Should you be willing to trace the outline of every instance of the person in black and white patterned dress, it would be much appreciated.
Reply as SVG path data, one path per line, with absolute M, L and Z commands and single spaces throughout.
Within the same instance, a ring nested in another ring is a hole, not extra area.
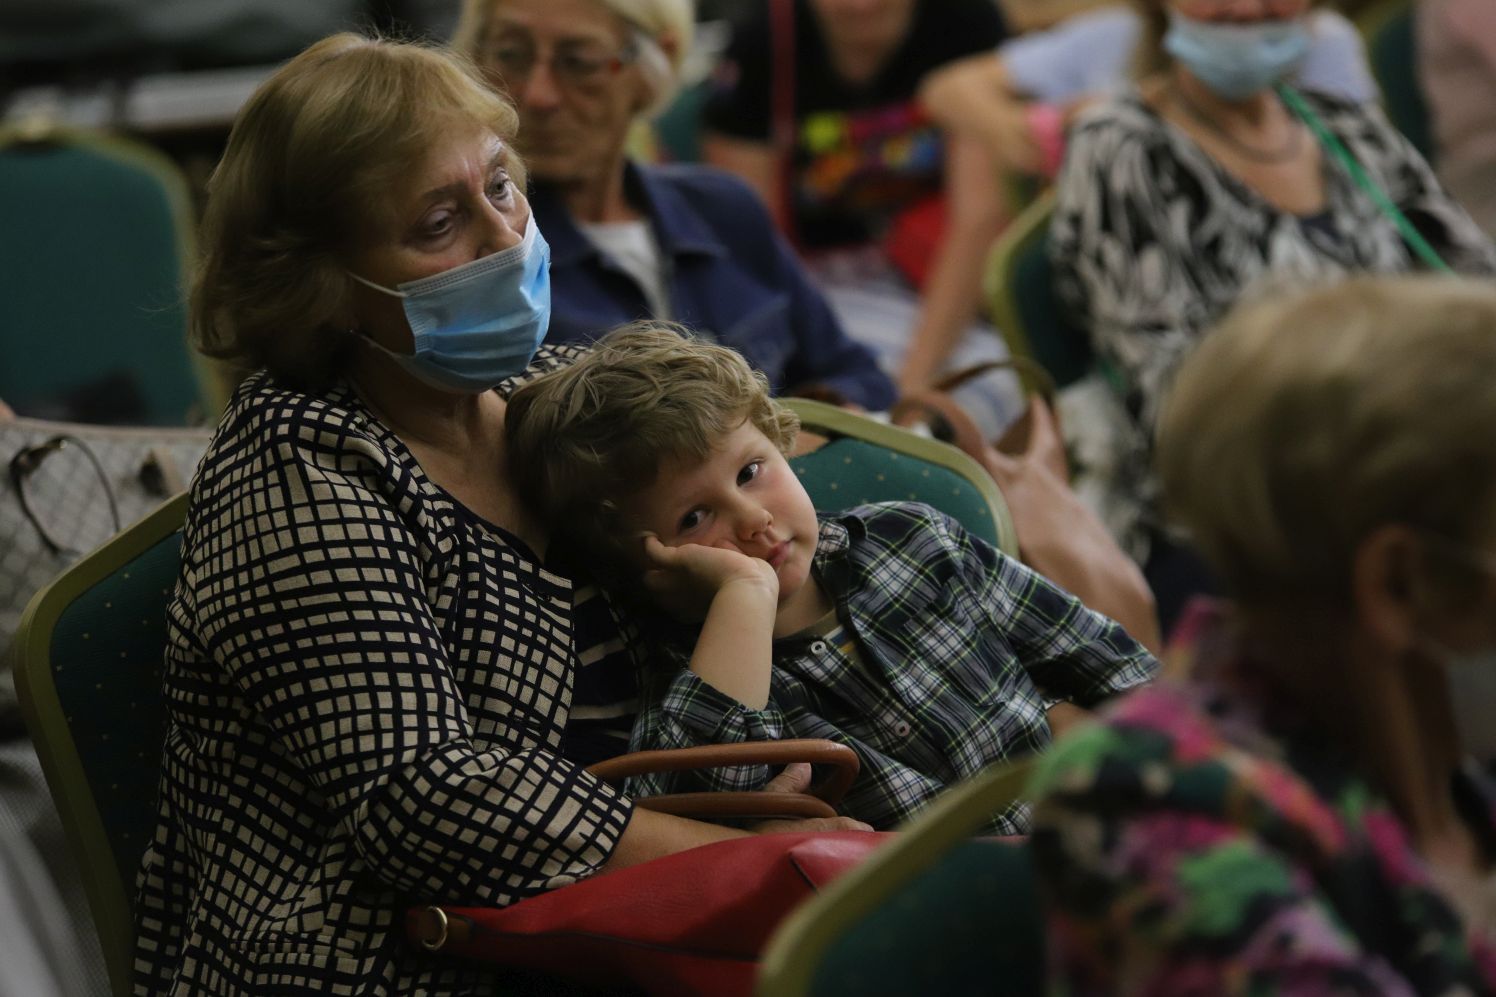
M 606 870 L 744 833 L 643 811 L 590 775 L 563 748 L 577 739 L 572 708 L 588 698 L 578 664 L 618 660 L 629 631 L 593 600 L 579 618 L 572 571 L 547 556 L 546 535 L 520 506 L 502 470 L 504 396 L 488 389 L 566 360 L 534 354 L 549 312 L 548 251 L 522 195 L 523 169 L 510 150 L 514 112 L 446 53 L 341 34 L 316 44 L 281 68 L 244 107 L 210 187 L 203 265 L 193 298 L 194 328 L 207 351 L 263 368 L 239 388 L 198 471 L 185 528 L 181 574 L 170 607 L 165 692 L 169 713 L 156 831 L 137 879 L 135 991 L 139 994 L 462 994 L 495 992 L 493 969 L 418 956 L 399 931 L 399 911 L 417 901 L 499 906 Z M 840 819 L 788 825 L 798 830 L 861 827 Z M 592 690 L 626 697 L 628 688 L 599 681 Z
M 1175 368 L 1215 321 L 1244 295 L 1289 283 L 1320 282 L 1353 273 L 1397 273 L 1426 266 L 1366 189 L 1272 87 L 1307 52 L 1309 0 L 1146 0 L 1141 83 L 1086 113 L 1071 134 L 1049 237 L 1057 292 L 1089 335 L 1107 374 L 1094 376 L 1062 398 L 1062 417 L 1078 465 L 1077 490 L 1091 499 L 1125 547 L 1144 563 L 1166 625 L 1198 577 L 1190 555 L 1166 534 L 1160 519 L 1152 463 L 1152 427 Z M 1301 98 L 1453 270 L 1480 273 L 1496 271 L 1496 251 L 1463 209 L 1445 194 L 1425 162 L 1377 109 L 1305 91 Z

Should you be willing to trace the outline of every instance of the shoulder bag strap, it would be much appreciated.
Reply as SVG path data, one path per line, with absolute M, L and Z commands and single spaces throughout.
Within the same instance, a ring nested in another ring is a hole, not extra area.
M 1369 175 L 1346 146 L 1327 126 L 1298 92 L 1286 84 L 1279 83 L 1277 91 L 1289 109 L 1309 127 L 1323 147 L 1333 155 L 1347 171 L 1357 185 L 1370 197 L 1386 217 L 1393 222 L 1412 251 L 1428 266 L 1435 271 L 1448 273 L 1452 270 L 1380 186 Z
M 799 243 L 794 211 L 796 126 L 795 121 L 796 64 L 795 37 L 795 0 L 769 0 L 769 11 L 771 47 L 770 140 L 775 153 L 780 185 L 779 197 L 785 235 L 797 248 Z

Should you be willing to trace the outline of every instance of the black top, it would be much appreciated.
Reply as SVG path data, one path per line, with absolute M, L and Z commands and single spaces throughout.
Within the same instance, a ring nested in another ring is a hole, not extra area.
M 817 247 L 866 242 L 878 237 L 896 212 L 939 191 L 943 157 L 938 131 L 924 118 L 913 99 L 926 73 L 961 56 L 994 49 L 1005 36 L 1002 21 L 993 0 L 918 0 L 908 35 L 879 73 L 865 85 L 851 85 L 834 70 L 824 38 L 807 0 L 796 0 L 794 42 L 796 188 L 793 203 L 797 237 L 804 246 Z M 767 4 L 762 4 L 757 14 L 737 30 L 717 75 L 715 90 L 704 111 L 707 128 L 733 137 L 767 141 L 771 134 L 772 80 L 786 55 L 774 52 Z

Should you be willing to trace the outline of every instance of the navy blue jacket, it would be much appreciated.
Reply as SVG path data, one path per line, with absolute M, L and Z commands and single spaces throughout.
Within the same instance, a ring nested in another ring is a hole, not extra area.
M 819 384 L 872 411 L 891 407 L 896 391 L 869 350 L 849 338 L 787 244 L 780 238 L 759 199 L 742 181 L 720 170 L 694 165 L 645 166 L 631 163 L 626 166 L 626 197 L 651 222 L 667 271 L 665 282 L 674 320 L 737 350 L 768 377 L 774 394 Z M 615 326 L 649 316 L 647 301 L 637 283 L 594 246 L 576 226 L 557 191 L 541 184 L 532 193 L 530 207 L 551 248 L 552 312 L 547 343 L 590 342 Z

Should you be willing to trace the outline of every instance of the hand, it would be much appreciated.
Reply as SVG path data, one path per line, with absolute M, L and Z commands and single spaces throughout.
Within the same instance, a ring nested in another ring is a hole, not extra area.
M 753 834 L 805 833 L 816 833 L 850 831 L 872 832 L 874 828 L 868 824 L 849 817 L 839 817 L 823 818 L 775 819 L 761 822 L 750 828 Z
M 872 825 L 847 817 L 827 818 L 777 819 L 761 821 L 750 829 L 756 834 L 846 831 L 873 831 Z M 764 792 L 801 793 L 809 787 L 812 775 L 811 765 L 805 762 L 797 762 L 788 766 L 764 786 Z
M 1047 721 L 1054 739 L 1058 739 L 1077 726 L 1084 724 L 1095 718 L 1090 711 L 1069 702 L 1059 702 L 1050 707 L 1046 712 Z
M 1084 604 L 1120 623 L 1140 644 L 1157 654 L 1162 644 L 1154 598 L 1139 568 L 1118 546 L 1095 513 L 1089 509 L 1069 485 L 1063 444 L 1050 408 L 1038 399 L 1031 403 L 1032 422 L 1026 451 L 1018 456 L 1005 454 L 988 445 L 981 461 L 1000 487 L 1017 531 L 1022 561 L 1077 596 Z
M 643 577 L 645 587 L 660 606 L 682 620 L 695 621 L 704 618 L 714 598 L 724 589 L 734 585 L 753 586 L 762 590 L 774 605 L 778 596 L 778 578 L 772 566 L 765 560 L 748 556 L 725 544 L 710 547 L 697 544 L 668 547 L 651 534 L 643 539 L 647 567 Z
M 1007 100 L 993 103 L 981 117 L 972 122 L 973 131 L 993 158 L 1009 173 L 1027 175 L 1037 174 L 1043 162 L 1043 157 L 1027 113 L 1027 104 L 1016 100 Z

